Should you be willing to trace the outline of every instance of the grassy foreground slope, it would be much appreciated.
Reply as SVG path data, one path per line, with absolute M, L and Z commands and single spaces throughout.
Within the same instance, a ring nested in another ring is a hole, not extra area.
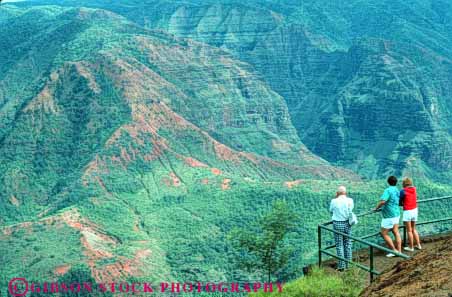
M 328 297 L 332 296 L 343 297 L 349 297 L 358 296 L 365 285 L 359 281 L 362 277 L 359 271 L 355 270 L 350 270 L 343 274 L 329 274 L 325 271 L 320 269 L 314 268 L 314 270 L 307 276 L 285 284 L 284 288 L 282 293 L 276 292 L 271 294 L 263 292 L 249 295 L 256 297 L 270 296 L 293 297 Z

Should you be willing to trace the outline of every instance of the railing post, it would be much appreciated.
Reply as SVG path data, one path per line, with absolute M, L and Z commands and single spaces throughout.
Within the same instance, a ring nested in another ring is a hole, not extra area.
M 371 284 L 373 282 L 373 278 L 374 274 L 373 275 L 374 267 L 373 246 L 369 246 L 369 251 L 370 267 L 370 280 Z
M 322 250 L 321 252 L 322 246 L 321 230 L 321 226 L 319 224 L 318 227 L 318 263 L 320 268 L 322 264 Z

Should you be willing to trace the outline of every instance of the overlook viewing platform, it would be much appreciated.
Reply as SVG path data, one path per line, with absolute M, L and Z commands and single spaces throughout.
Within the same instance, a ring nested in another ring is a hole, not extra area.
M 318 225 L 318 262 L 319 266 L 328 266 L 333 263 L 331 258 L 343 260 L 369 273 L 371 284 L 374 280 L 374 277 L 382 274 L 383 271 L 391 267 L 397 262 L 402 259 L 407 260 L 413 257 L 417 253 L 396 253 L 382 245 L 383 240 L 380 236 L 378 220 L 380 219 L 379 212 L 374 210 L 358 214 L 359 223 L 353 227 L 352 235 L 348 235 L 344 233 L 334 230 L 332 226 L 332 221 L 326 222 Z M 427 250 L 436 247 L 438 243 L 447 241 L 452 230 L 452 196 L 444 196 L 419 200 L 420 221 L 415 224 L 419 227 L 419 231 L 423 245 L 423 250 Z M 332 239 L 335 233 L 342 235 L 351 239 L 353 243 L 353 257 L 351 261 L 336 255 L 334 251 L 335 245 Z M 406 229 L 402 222 L 399 226 L 402 238 L 402 246 L 406 246 L 407 240 Z M 398 257 L 392 258 L 386 258 L 385 253 L 394 253 Z M 329 260 L 323 261 L 323 255 L 329 256 Z

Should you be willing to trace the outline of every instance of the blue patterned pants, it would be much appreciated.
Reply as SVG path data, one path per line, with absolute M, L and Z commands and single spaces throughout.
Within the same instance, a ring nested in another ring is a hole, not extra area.
M 335 238 L 337 256 L 339 256 L 352 261 L 352 243 L 350 239 L 338 234 L 334 234 L 334 240 Z M 351 235 L 351 227 L 347 221 L 333 221 L 333 226 L 335 230 Z M 348 263 L 342 260 L 339 260 L 338 265 L 338 269 L 344 269 L 348 267 Z

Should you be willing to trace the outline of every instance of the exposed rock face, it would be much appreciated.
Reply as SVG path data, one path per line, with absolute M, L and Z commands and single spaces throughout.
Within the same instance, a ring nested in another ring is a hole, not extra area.
M 129 9 L 119 4 L 107 7 L 136 22 L 151 28 L 160 28 L 175 35 L 193 39 L 230 50 L 236 58 L 249 62 L 265 79 L 271 88 L 281 95 L 287 103 L 291 119 L 301 139 L 311 150 L 329 161 L 349 167 L 369 177 L 379 177 L 388 173 L 407 174 L 445 180 L 451 170 L 452 143 L 450 134 L 451 118 L 450 96 L 451 64 L 450 37 L 452 16 L 447 12 L 451 4 L 441 1 L 412 1 L 409 6 L 402 1 L 389 1 L 376 4 L 370 1 L 333 2 L 329 1 L 283 1 L 253 1 L 243 4 L 236 1 L 194 1 L 189 3 L 178 1 L 166 2 L 146 1 L 139 10 Z M 80 5 L 106 7 L 103 1 L 82 1 Z

